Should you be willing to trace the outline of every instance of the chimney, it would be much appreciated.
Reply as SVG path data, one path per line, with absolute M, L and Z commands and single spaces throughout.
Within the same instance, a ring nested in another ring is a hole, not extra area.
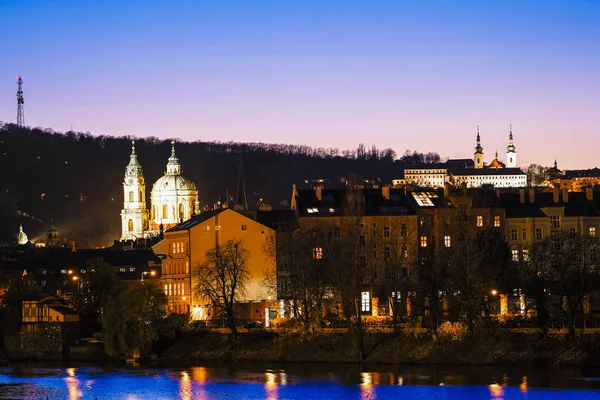
M 322 201 L 322 186 L 317 186 L 313 189 L 315 189 L 317 199 L 320 201 Z
M 535 189 L 531 188 L 529 190 L 529 200 L 531 204 L 535 203 Z
M 554 187 L 553 190 L 553 202 L 555 203 L 559 203 L 559 195 L 560 189 L 558 187 Z
M 562 198 L 564 203 L 567 203 L 568 201 L 569 193 L 567 188 L 563 188 L 565 189 L 562 189 Z
M 520 190 L 519 188 L 520 203 L 525 203 L 525 189 L 521 188 Z
M 586 187 L 585 191 L 587 200 L 592 201 L 593 201 L 593 188 L 591 187 Z
M 389 200 L 390 198 L 390 187 L 389 185 L 385 185 L 381 187 L 382 192 L 382 196 L 386 199 Z

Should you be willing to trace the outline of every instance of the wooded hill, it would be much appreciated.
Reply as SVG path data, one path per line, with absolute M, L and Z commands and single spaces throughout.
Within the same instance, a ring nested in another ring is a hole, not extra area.
M 76 241 L 78 247 L 107 245 L 120 236 L 120 212 L 123 201 L 122 182 L 131 149 L 131 137 L 96 136 L 89 133 L 71 132 L 62 133 L 40 128 L 20 128 L 13 124 L 0 124 L 0 243 L 13 242 L 20 222 L 31 240 L 41 240 L 53 220 L 61 238 Z M 285 207 L 290 198 L 293 183 L 302 183 L 307 179 L 326 178 L 334 182 L 353 176 L 389 183 L 393 179 L 402 176 L 404 167 L 439 162 L 441 158 L 435 153 L 424 154 L 407 152 L 398 159 L 393 149 L 378 150 L 374 147 L 367 149 L 362 143 L 355 151 L 282 144 L 217 142 L 177 142 L 176 150 L 184 175 L 194 181 L 198 189 L 202 207 L 225 200 L 226 188 L 232 198 L 236 192 L 239 160 L 241 154 L 249 207 L 253 207 L 260 198 L 275 208 Z M 147 197 L 148 207 L 153 183 L 164 173 L 170 152 L 170 141 L 150 137 L 136 140 L 136 150 L 147 184 Z

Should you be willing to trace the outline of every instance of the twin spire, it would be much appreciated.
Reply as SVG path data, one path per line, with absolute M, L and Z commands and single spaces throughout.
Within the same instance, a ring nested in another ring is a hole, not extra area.
M 479 125 L 477 125 L 477 134 L 476 141 L 475 154 L 481 154 L 483 153 L 483 149 L 481 145 L 481 140 L 480 136 Z M 507 147 L 507 152 L 516 152 L 516 148 L 513 143 L 512 123 L 510 126 L 509 137 L 509 144 Z M 496 158 L 497 156 L 497 150 L 496 152 Z

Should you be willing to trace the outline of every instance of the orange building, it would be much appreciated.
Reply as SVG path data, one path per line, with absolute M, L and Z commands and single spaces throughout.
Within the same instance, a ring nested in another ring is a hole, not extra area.
M 194 295 L 195 278 L 194 273 L 196 268 L 206 262 L 206 252 L 230 240 L 241 240 L 244 247 L 250 253 L 247 265 L 250 276 L 244 295 L 239 297 L 239 302 L 254 302 L 262 300 L 266 297 L 261 285 L 266 270 L 273 267 L 273 260 L 265 253 L 270 237 L 274 237 L 276 231 L 229 207 L 204 212 L 166 231 L 164 239 L 153 247 L 154 252 L 162 258 L 162 286 L 169 300 L 170 311 L 178 313 L 191 313 L 193 319 L 208 319 L 210 311 L 206 301 Z

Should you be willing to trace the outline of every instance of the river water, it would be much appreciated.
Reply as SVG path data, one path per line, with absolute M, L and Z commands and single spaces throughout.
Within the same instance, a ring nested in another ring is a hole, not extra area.
M 567 399 L 600 399 L 600 369 L 522 369 L 487 367 L 472 367 L 382 366 L 366 367 L 328 364 L 320 365 L 280 365 L 264 364 L 210 365 L 179 368 L 169 368 L 130 366 L 66 366 L 47 364 L 17 364 L 0 368 L 0 399 L 47 399 L 90 400 L 124 399 L 128 400 L 149 399 L 260 399 L 278 400 L 291 399 L 425 399 L 429 400 L 474 399 L 506 400 L 513 399 L 542 400 Z

